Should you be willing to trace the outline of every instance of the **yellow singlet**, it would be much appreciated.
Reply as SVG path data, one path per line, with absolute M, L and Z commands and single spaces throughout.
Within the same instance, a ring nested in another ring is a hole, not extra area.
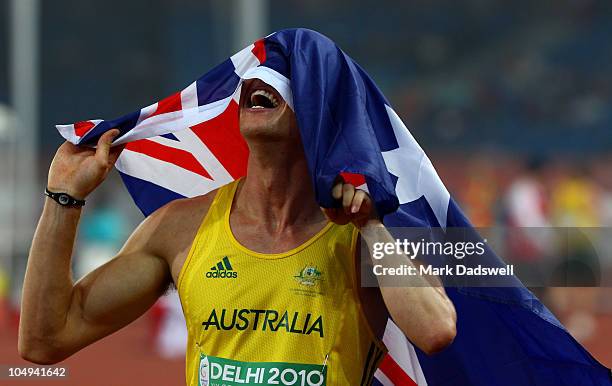
M 229 225 L 229 215 L 238 182 L 220 188 L 199 229 L 178 280 L 178 289 L 188 328 L 188 344 L 186 356 L 186 379 L 189 386 L 242 386 L 246 385 L 339 386 L 368 385 L 386 349 L 371 331 L 362 311 L 357 292 L 353 253 L 358 233 L 353 225 L 341 226 L 331 223 L 302 245 L 285 253 L 265 254 L 254 252 L 241 245 L 234 237 Z

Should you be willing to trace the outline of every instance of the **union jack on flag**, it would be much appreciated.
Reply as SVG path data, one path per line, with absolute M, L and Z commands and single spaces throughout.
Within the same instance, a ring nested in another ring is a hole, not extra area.
M 471 227 L 440 179 L 428 158 L 379 89 L 362 68 L 326 37 L 304 28 L 278 31 L 238 52 L 181 91 L 145 108 L 114 120 L 90 120 L 57 127 L 63 137 L 74 144 L 94 145 L 101 134 L 116 127 L 122 132 L 113 144 L 127 144 L 116 166 L 138 207 L 147 215 L 171 200 L 204 194 L 245 175 L 248 149 L 238 130 L 238 103 L 243 79 L 258 78 L 274 87 L 295 111 L 317 199 L 321 206 L 332 207 L 331 186 L 338 173 L 350 175 L 357 186 L 365 183 L 386 225 L 409 227 Z M 457 337 L 450 347 L 440 354 L 428 356 L 412 345 L 390 318 L 382 338 L 389 351 L 374 374 L 374 385 L 462 386 L 511 386 L 610 385 L 610 372 L 577 343 L 557 320 L 518 280 L 515 286 L 502 288 L 447 287 L 447 292 L 457 311 Z M 489 257 L 493 265 L 501 261 L 492 251 Z

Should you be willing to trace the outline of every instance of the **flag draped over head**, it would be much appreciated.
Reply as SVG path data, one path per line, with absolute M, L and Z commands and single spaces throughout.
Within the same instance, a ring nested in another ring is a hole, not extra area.
M 113 128 L 119 128 L 121 133 L 113 144 L 127 144 L 116 166 L 136 203 L 146 216 L 173 199 L 207 193 L 246 174 L 248 149 L 238 130 L 238 103 L 243 79 L 258 78 L 274 87 L 296 113 L 317 200 L 324 207 L 332 207 L 331 186 L 338 173 L 349 174 L 356 185 L 365 183 L 386 225 L 409 227 L 471 227 L 442 183 L 430 161 L 384 96 L 363 69 L 326 37 L 307 29 L 292 29 L 276 32 L 235 54 L 181 91 L 138 111 L 113 120 L 92 120 L 57 126 L 63 137 L 75 144 L 94 145 L 101 134 Z M 517 281 L 516 287 L 498 288 L 448 287 L 447 292 L 457 310 L 457 337 L 448 349 L 439 354 L 427 356 L 409 342 L 390 318 L 382 338 L 389 350 L 375 374 L 374 383 L 380 385 L 454 385 L 509 386 L 610 385 L 610 372 L 577 343 L 547 309 Z

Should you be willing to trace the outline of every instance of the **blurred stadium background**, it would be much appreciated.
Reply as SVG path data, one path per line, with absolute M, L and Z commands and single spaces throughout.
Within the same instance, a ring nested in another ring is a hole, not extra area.
M 24 365 L 16 350 L 19 299 L 29 243 L 41 205 L 49 162 L 61 140 L 53 125 L 100 117 L 112 118 L 153 102 L 181 88 L 253 40 L 281 28 L 301 26 L 316 29 L 332 38 L 373 76 L 431 158 L 444 181 L 477 227 L 501 225 L 611 227 L 612 217 L 612 2 L 589 0 L 543 0 L 535 2 L 506 2 L 498 0 L 363 1 L 337 0 L 174 0 L 77 0 L 0 0 L 0 365 Z M 172 319 L 175 301 L 162 301 L 134 324 L 66 361 L 71 377 L 64 384 L 115 385 L 133 381 L 139 384 L 180 384 L 184 378 L 180 336 L 174 344 L 163 331 L 182 322 Z M 114 254 L 142 217 L 115 174 L 88 200 L 74 257 L 75 277 L 79 277 Z M 612 364 L 612 295 L 609 288 L 568 289 L 543 292 L 544 300 L 581 342 L 609 368 Z M 609 253 L 598 256 L 602 269 L 611 270 L 612 258 Z M 610 237 L 600 240 L 610 252 Z

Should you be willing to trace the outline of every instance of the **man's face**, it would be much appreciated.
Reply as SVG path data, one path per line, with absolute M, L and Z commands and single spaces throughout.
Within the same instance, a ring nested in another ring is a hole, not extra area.
M 244 82 L 242 87 L 240 99 L 240 132 L 247 141 L 252 140 L 283 141 L 282 142 L 300 140 L 299 132 L 295 115 L 287 103 L 274 88 L 261 80 L 257 79 L 249 79 Z

